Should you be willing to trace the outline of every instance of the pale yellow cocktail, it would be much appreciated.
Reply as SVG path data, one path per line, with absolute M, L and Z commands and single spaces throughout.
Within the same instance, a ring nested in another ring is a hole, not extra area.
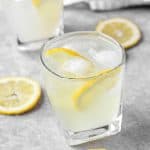
M 90 140 L 89 136 L 95 134 L 92 138 L 99 137 L 104 137 L 99 134 L 100 130 L 104 136 L 110 135 L 116 132 L 120 131 L 121 117 L 122 117 L 121 108 L 121 98 L 122 84 L 124 68 L 124 57 L 123 52 L 120 46 L 111 39 L 102 35 L 100 35 L 94 32 L 79 32 L 75 33 L 72 33 L 59 38 L 47 44 L 42 54 L 42 61 L 45 67 L 43 70 L 44 76 L 45 85 L 49 99 L 58 117 L 64 128 L 67 132 L 72 134 L 72 139 L 70 144 L 76 144 L 84 142 Z M 110 128 L 114 126 L 114 131 Z M 76 139 L 75 143 L 71 142 Z M 87 133 L 87 136 L 83 135 Z

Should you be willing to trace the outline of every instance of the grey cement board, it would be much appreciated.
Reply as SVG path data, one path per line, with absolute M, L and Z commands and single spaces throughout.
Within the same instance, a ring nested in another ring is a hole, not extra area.
M 0 150 L 85 150 L 88 148 L 93 148 L 104 147 L 110 150 L 150 150 L 150 12 L 149 7 L 124 9 L 115 11 L 101 12 L 93 12 L 88 9 L 87 5 L 81 4 L 76 5 L 65 8 L 64 18 L 65 22 L 65 32 L 84 30 L 94 30 L 96 23 L 100 20 L 118 16 L 125 17 L 134 21 L 140 26 L 143 34 L 143 39 L 141 43 L 127 52 L 127 65 L 125 89 L 124 112 L 122 131 L 120 134 L 105 139 L 74 147 L 68 147 L 65 143 L 63 136 L 59 132 L 49 105 L 47 96 L 44 89 L 41 102 L 36 109 L 29 113 L 27 113 L 21 116 L 0 116 Z M 40 71 L 39 52 L 20 52 L 15 49 L 15 41 L 13 36 L 2 12 L 0 14 L 0 76 L 18 75 L 31 77 L 37 80 L 42 84 L 42 78 L 39 73 Z

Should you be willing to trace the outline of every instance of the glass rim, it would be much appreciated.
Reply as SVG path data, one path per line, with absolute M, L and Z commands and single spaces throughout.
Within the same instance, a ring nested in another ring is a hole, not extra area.
M 118 65 L 111 69 L 111 71 L 115 70 L 117 68 L 122 65 L 125 61 L 126 57 L 125 54 L 125 50 L 116 40 L 109 36 L 105 34 L 96 32 L 97 31 L 74 31 L 76 32 L 72 32 L 66 33 L 60 36 L 48 41 L 44 44 L 43 45 L 41 49 L 42 49 L 41 53 L 40 54 L 40 59 L 43 66 L 48 72 L 53 74 L 53 75 L 63 79 L 79 79 L 77 80 L 83 79 L 87 79 L 94 78 L 100 76 L 100 74 L 95 74 L 90 76 L 80 77 L 82 76 L 78 77 L 70 77 L 64 76 L 55 72 L 48 67 L 46 63 L 44 62 L 43 55 L 44 50 L 45 52 L 45 47 L 50 44 L 53 45 L 53 43 L 65 38 L 68 38 L 73 36 L 88 35 L 97 35 L 104 38 L 109 41 L 113 43 L 119 47 L 117 48 L 120 48 L 122 55 L 122 59 L 121 63 L 118 64 Z

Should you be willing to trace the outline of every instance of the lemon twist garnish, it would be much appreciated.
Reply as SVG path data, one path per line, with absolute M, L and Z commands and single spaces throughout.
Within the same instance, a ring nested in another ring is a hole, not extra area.
M 97 26 L 96 29 L 96 31 L 101 32 L 110 36 L 116 40 L 125 48 L 126 48 L 126 49 L 131 47 L 135 45 L 140 41 L 141 37 L 141 33 L 137 25 L 127 19 L 121 18 L 114 18 L 112 19 L 107 20 L 103 21 L 100 21 Z
M 121 69 L 121 67 L 119 67 L 114 70 L 109 70 L 109 69 L 101 71 L 99 74 L 99 77 L 92 79 L 88 81 L 80 88 L 76 91 L 75 92 L 72 97 L 74 102 L 75 107 L 79 110 L 83 110 L 89 106 L 90 106 L 90 102 L 91 104 L 93 100 L 93 97 L 90 97 L 95 95 L 90 93 L 93 91 L 92 90 L 97 92 L 100 94 L 98 95 L 103 95 L 106 91 L 110 89 L 117 83 L 118 79 L 117 75 L 120 73 Z
M 41 0 L 32 0 L 32 4 L 36 7 L 39 7 L 41 4 Z
M 20 114 L 26 112 L 34 108 L 40 99 L 41 94 L 41 90 L 40 86 L 37 82 L 27 78 L 17 77 L 11 77 L 9 78 L 0 78 L 0 114 L 9 114 L 7 115 Z

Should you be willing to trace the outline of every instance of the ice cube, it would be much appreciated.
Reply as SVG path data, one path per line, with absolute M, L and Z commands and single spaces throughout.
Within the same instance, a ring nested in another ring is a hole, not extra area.
M 81 76 L 86 75 L 90 73 L 91 73 L 91 72 L 93 68 L 93 64 L 89 61 L 82 58 L 73 58 L 69 60 L 68 60 L 64 63 L 62 68 L 64 72 L 69 73 L 76 75 L 77 75 Z
M 110 50 L 103 50 L 99 52 L 94 51 L 93 53 L 91 49 L 90 52 L 92 56 L 93 59 L 95 60 L 96 64 L 102 68 L 113 68 L 120 64 L 121 60 L 121 56 L 120 58 L 118 54 L 116 51 Z

